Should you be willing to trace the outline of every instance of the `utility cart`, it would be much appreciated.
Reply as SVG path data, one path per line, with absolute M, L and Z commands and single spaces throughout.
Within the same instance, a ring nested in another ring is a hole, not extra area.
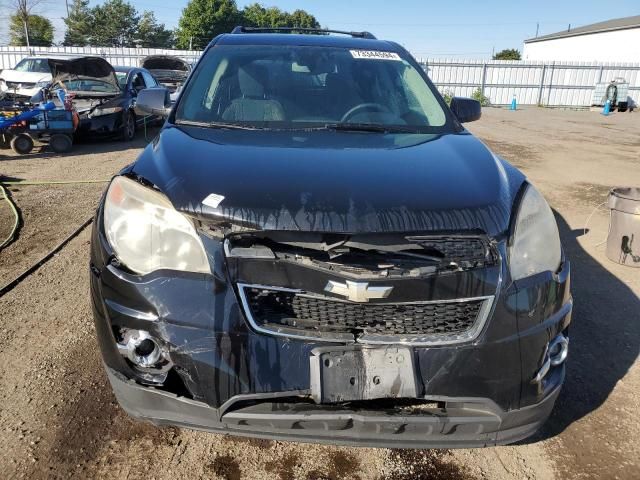
M 73 111 L 57 108 L 52 101 L 45 104 L 36 105 L 14 104 L 0 104 L 0 146 L 5 148 L 10 147 L 18 154 L 27 154 L 32 151 L 35 141 L 49 145 L 55 153 L 64 153 L 70 151 L 72 147 L 74 130 Z

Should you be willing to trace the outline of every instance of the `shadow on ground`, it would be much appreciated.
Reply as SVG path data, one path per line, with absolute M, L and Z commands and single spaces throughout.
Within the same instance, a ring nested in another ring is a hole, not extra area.
M 556 213 L 561 239 L 572 266 L 571 278 L 574 301 L 573 317 L 569 332 L 570 338 L 570 351 L 565 384 L 550 419 L 535 439 L 539 440 L 557 435 L 570 425 L 603 405 L 619 381 L 623 378 L 634 363 L 640 352 L 640 299 L 625 283 L 608 271 L 578 243 L 577 238 L 583 234 L 583 230 L 571 230 L 564 218 Z
M 87 138 L 75 139 L 71 151 L 67 153 L 55 153 L 49 149 L 46 145 L 39 145 L 34 148 L 33 152 L 25 155 L 19 155 L 14 153 L 8 149 L 0 150 L 0 161 L 6 162 L 18 160 L 57 157 L 63 157 L 79 155 L 98 154 L 130 150 L 136 148 L 144 148 L 159 133 L 159 128 L 155 127 L 149 127 L 146 132 L 140 128 L 132 141 L 124 141 L 112 138 L 99 139 Z

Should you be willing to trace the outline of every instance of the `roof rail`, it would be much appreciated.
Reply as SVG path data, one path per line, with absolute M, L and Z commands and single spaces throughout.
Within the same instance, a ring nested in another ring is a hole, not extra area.
M 311 34 L 316 34 L 321 35 L 330 33 L 347 35 L 358 38 L 371 39 L 376 40 L 375 36 L 369 32 L 365 31 L 360 32 L 336 30 L 316 28 L 286 27 L 253 27 L 237 26 L 232 30 L 231 34 L 252 33 L 298 33 L 296 32 Z

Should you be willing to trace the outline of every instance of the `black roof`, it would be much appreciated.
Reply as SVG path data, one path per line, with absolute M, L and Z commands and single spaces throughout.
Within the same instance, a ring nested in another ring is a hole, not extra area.
M 254 27 L 238 26 L 233 29 L 232 34 L 251 33 L 301 33 L 321 35 L 335 34 L 346 35 L 357 38 L 377 39 L 374 35 L 367 31 L 350 31 L 316 28 L 292 27 Z
M 243 33 L 223 34 L 215 39 L 215 43 L 219 45 L 288 45 L 311 46 L 322 46 L 343 48 L 377 50 L 398 52 L 399 48 L 395 43 L 391 42 L 358 36 L 343 35 L 311 34 L 283 33 Z
M 530 43 L 554 39 L 583 35 L 634 28 L 640 28 L 640 15 L 614 19 L 613 19 L 576 28 L 569 30 L 554 33 L 525 40 L 524 43 Z

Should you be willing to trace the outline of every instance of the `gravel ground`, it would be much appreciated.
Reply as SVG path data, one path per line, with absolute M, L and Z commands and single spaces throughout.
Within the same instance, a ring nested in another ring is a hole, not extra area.
M 616 185 L 640 185 L 640 117 L 637 113 L 603 116 L 589 112 L 557 111 L 532 108 L 514 112 L 490 108 L 469 128 L 500 154 L 518 166 L 540 187 L 557 213 L 564 244 L 572 262 L 575 305 L 567 381 L 552 417 L 541 433 L 515 446 L 470 450 L 397 450 L 348 448 L 233 438 L 173 428 L 159 428 L 129 419 L 117 405 L 104 375 L 94 336 L 88 298 L 88 230 L 84 231 L 43 267 L 0 300 L 0 445 L 0 476 L 7 478 L 189 478 L 310 480 L 371 479 L 491 479 L 638 478 L 640 470 L 640 369 L 637 361 L 640 345 L 640 271 L 609 262 L 600 243 L 606 234 L 608 217 L 605 209 L 596 210 L 584 235 L 585 219 L 605 199 L 609 188 Z M 11 187 L 11 194 L 25 218 L 17 241 L 0 253 L 0 287 L 38 259 L 90 216 L 105 185 L 104 184 Z M 140 138 L 132 144 L 110 143 L 77 146 L 69 156 L 53 156 L 45 152 L 21 157 L 0 150 L 0 176 L 36 181 L 53 180 L 105 180 L 135 158 L 146 141 Z M 11 217 L 5 204 L 0 202 L 0 239 L 7 233 Z

